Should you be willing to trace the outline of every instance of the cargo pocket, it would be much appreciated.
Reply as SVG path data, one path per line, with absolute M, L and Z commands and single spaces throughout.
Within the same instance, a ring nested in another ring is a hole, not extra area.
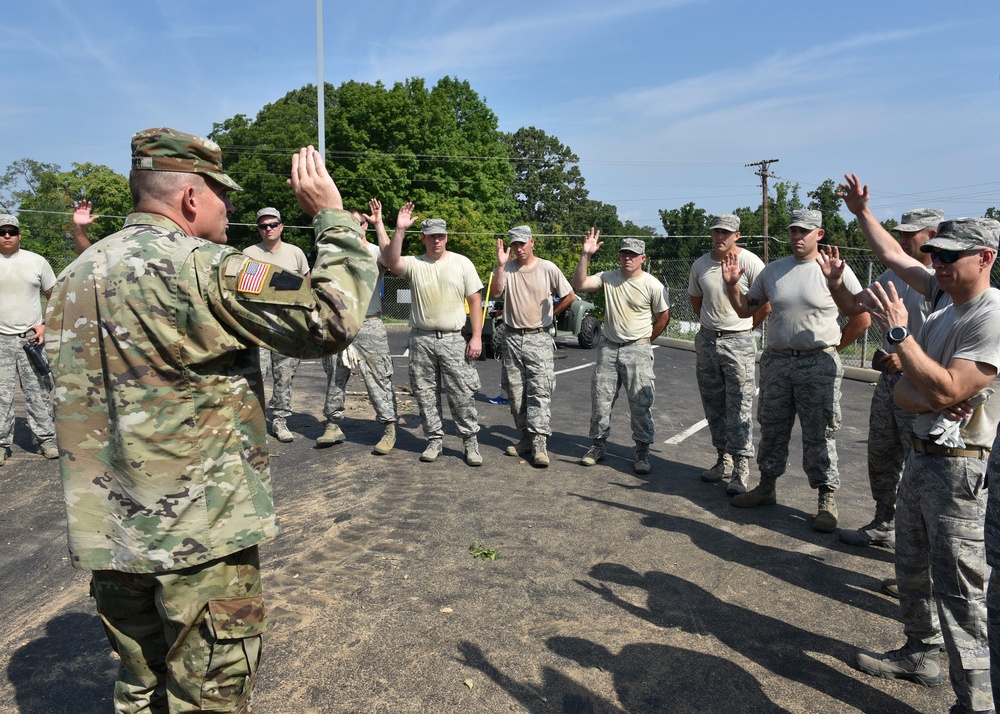
M 202 686 L 202 711 L 234 711 L 248 701 L 261 655 L 261 639 L 268 626 L 263 597 L 258 595 L 250 597 L 214 599 L 209 600 L 206 621 L 207 636 L 210 653 Z

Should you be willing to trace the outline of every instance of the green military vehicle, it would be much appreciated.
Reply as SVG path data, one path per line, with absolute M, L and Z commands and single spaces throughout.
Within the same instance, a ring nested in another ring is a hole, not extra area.
M 584 349 L 592 349 L 598 344 L 601 333 L 601 322 L 594 313 L 595 305 L 588 301 L 578 298 L 569 307 L 557 316 L 555 337 L 569 337 L 576 336 L 579 346 Z M 484 322 L 482 336 L 484 355 L 499 358 L 504 337 L 503 308 L 503 299 L 498 299 L 487 302 L 487 317 Z

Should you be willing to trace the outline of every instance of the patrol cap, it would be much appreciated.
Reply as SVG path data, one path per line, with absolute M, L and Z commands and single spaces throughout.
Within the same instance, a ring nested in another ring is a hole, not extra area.
M 812 209 L 799 209 L 791 211 L 789 227 L 799 227 L 811 230 L 820 229 L 822 226 L 822 215 L 821 211 Z
M 645 242 L 639 239 L 633 238 L 624 238 L 621 242 L 619 251 L 626 251 L 634 253 L 638 255 L 645 255 Z
M 276 218 L 281 222 L 281 217 L 279 211 L 272 207 L 266 207 L 259 210 L 256 214 L 256 220 L 260 221 L 261 217 L 272 216 Z
M 714 223 L 710 228 L 710 230 L 720 229 L 729 232 L 736 232 L 740 230 L 740 219 L 737 215 L 731 214 L 722 214 L 714 217 Z
M 936 228 L 939 223 L 944 220 L 944 212 L 938 209 L 921 208 L 908 211 L 903 213 L 900 224 L 893 229 L 899 232 L 915 233 L 928 228 Z
M 979 248 L 988 248 L 996 250 L 998 245 L 998 236 L 996 230 L 987 223 L 989 219 L 975 218 L 958 218 L 950 220 L 942 221 L 938 226 L 937 234 L 921 246 L 921 252 L 930 252 L 934 249 L 961 251 Z
M 529 242 L 532 238 L 532 233 L 530 227 L 526 225 L 522 225 L 510 229 L 508 233 L 509 241 L 512 244 L 516 242 L 520 242 L 524 243 Z
M 0 214 L 0 226 L 10 226 L 19 227 L 19 222 L 17 218 L 13 215 L 9 214 Z
M 132 152 L 132 170 L 168 171 L 205 174 L 231 190 L 242 191 L 243 189 L 224 172 L 222 164 L 222 152 L 218 144 L 205 138 L 163 127 L 144 130 L 133 135 L 131 144 Z
M 447 234 L 446 223 L 444 219 L 434 218 L 430 218 L 422 221 L 422 234 L 426 235 Z

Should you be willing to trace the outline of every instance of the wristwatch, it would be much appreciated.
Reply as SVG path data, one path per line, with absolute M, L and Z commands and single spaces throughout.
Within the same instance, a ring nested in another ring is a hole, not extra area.
M 905 326 L 897 326 L 890 328 L 887 334 L 888 344 L 895 345 L 907 339 L 911 334 L 910 330 Z

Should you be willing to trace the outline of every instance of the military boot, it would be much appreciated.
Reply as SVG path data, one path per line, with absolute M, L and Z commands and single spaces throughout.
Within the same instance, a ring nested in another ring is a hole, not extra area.
M 464 444 L 465 460 L 467 465 L 475 467 L 481 466 L 483 462 L 479 449 L 478 439 L 476 435 L 472 435 L 464 438 Z
M 374 446 L 373 453 L 379 455 L 384 455 L 389 453 L 394 447 L 396 440 L 396 423 L 386 423 L 384 426 L 384 432 L 382 437 L 378 443 Z
M 599 462 L 604 460 L 605 456 L 605 441 L 600 439 L 595 439 L 591 447 L 582 458 L 579 463 L 584 466 L 592 466 Z
M 745 493 L 737 495 L 731 500 L 731 505 L 743 508 L 748 508 L 766 505 L 774 505 L 776 502 L 776 477 L 768 476 L 762 474 L 760 481 L 755 488 Z
M 513 456 L 527 459 L 532 454 L 533 448 L 533 439 L 525 430 L 519 442 L 507 446 L 505 452 L 506 456 Z
M 337 423 L 328 420 L 324 432 L 316 441 L 317 446 L 324 447 L 330 446 L 341 443 L 347 440 L 345 435 Z
M 547 452 L 547 437 L 544 435 L 535 435 L 533 441 L 533 462 L 536 467 L 546 468 L 551 463 Z
M 841 530 L 839 535 L 841 540 L 845 543 L 861 547 L 874 546 L 895 549 L 895 543 L 894 522 L 892 510 L 879 505 L 876 509 L 875 517 L 872 522 L 856 530 Z
M 279 442 L 286 443 L 293 442 L 294 436 L 287 427 L 285 418 L 274 418 L 272 424 L 273 433 Z
M 8 454 L 7 453 L 7 448 L 0 446 L 0 466 L 3 466 L 7 459 Z
M 733 466 L 731 479 L 726 489 L 726 493 L 733 496 L 746 493 L 748 488 L 749 480 L 749 458 L 745 456 L 736 456 L 733 460 Z
M 442 440 L 439 438 L 435 439 L 430 439 L 425 449 L 419 458 L 420 462 L 434 462 L 442 452 Z
M 813 529 L 820 532 L 831 532 L 836 529 L 838 521 L 838 512 L 833 489 L 827 486 L 821 486 L 819 489 L 818 504 L 818 512 L 813 524 Z
M 702 480 L 709 483 L 716 483 L 724 480 L 731 470 L 733 466 L 733 462 L 732 458 L 728 453 L 719 451 L 717 462 L 711 468 L 704 471 L 701 475 Z
M 913 641 L 907 643 L 904 647 L 881 654 L 862 652 L 857 655 L 857 663 L 860 670 L 868 674 L 885 679 L 906 679 L 928 687 L 938 686 L 943 679 L 939 663 L 939 645 L 927 645 Z
M 50 439 L 40 443 L 38 446 L 40 454 L 47 459 L 57 459 L 59 456 L 59 452 L 55 440 Z
M 898 599 L 899 595 L 898 584 L 896 578 L 888 578 L 890 579 L 885 579 L 880 582 L 880 590 L 884 593 L 890 596 Z
M 651 473 L 651 467 L 649 459 L 649 443 L 637 442 L 635 452 L 634 470 L 637 474 L 644 475 Z

